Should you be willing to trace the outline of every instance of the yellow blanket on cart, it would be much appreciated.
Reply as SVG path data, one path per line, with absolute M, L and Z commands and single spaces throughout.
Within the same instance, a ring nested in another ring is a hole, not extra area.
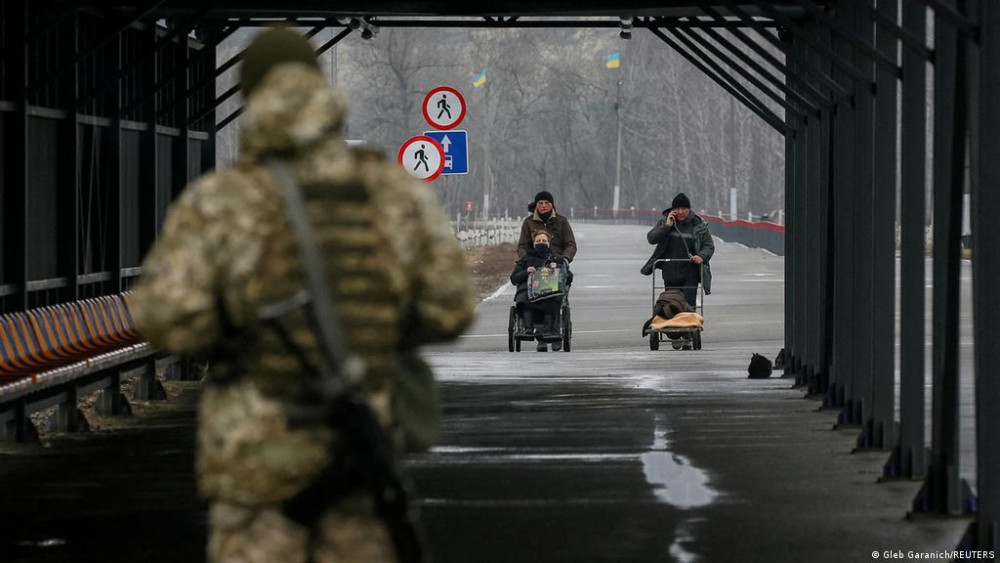
M 700 314 L 691 312 L 682 312 L 669 319 L 665 319 L 659 316 L 654 317 L 650 326 L 651 330 L 663 330 L 687 328 L 703 328 L 704 322 L 703 318 Z

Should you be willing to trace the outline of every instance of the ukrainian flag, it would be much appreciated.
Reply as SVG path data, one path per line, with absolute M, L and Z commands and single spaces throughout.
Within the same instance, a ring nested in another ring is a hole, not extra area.
M 605 64 L 607 69 L 620 68 L 620 52 L 616 52 L 607 56 L 606 62 Z
M 475 76 L 473 82 L 473 86 L 477 88 L 482 86 L 486 81 L 486 74 L 487 70 L 485 67 L 479 74 Z

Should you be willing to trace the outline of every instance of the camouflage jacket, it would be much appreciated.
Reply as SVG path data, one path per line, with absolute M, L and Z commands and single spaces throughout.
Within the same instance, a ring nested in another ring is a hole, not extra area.
M 303 396 L 309 375 L 277 334 L 259 321 L 256 313 L 263 306 L 282 301 L 307 288 L 293 232 L 287 220 L 280 191 L 264 161 L 278 156 L 289 166 L 301 187 L 349 347 L 366 362 L 366 384 L 374 409 L 386 425 L 394 424 L 394 390 L 407 388 L 411 377 L 428 377 L 430 372 L 413 349 L 421 343 L 453 339 L 469 325 L 474 309 L 474 294 L 461 253 L 440 204 L 427 186 L 373 153 L 348 147 L 338 134 L 344 118 L 344 102 L 320 75 L 301 65 L 285 64 L 273 69 L 247 102 L 241 130 L 241 158 L 233 168 L 204 175 L 185 190 L 170 210 L 160 238 L 145 260 L 142 279 L 127 300 L 139 331 L 156 347 L 175 354 L 209 359 L 210 367 L 200 405 L 198 457 L 199 484 L 205 496 L 247 504 L 278 501 L 298 493 L 329 464 L 327 447 L 335 432 L 326 427 L 288 428 L 285 404 Z M 321 362 L 321 355 L 305 309 L 281 318 L 286 334 L 315 366 Z

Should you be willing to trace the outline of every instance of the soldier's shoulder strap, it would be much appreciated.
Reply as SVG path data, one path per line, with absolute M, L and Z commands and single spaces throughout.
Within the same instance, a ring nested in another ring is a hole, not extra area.
M 286 165 L 273 159 L 268 166 L 282 194 L 287 215 L 297 241 L 310 295 L 309 310 L 317 332 L 321 351 L 327 363 L 323 379 L 323 392 L 330 398 L 337 397 L 360 384 L 363 374 L 363 367 L 359 359 L 347 349 L 336 311 L 334 299 L 322 267 L 324 262 L 306 214 L 305 203 L 297 181 Z

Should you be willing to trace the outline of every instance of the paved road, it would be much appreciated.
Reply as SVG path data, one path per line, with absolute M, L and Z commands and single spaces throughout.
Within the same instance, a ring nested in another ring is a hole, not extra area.
M 706 301 L 703 351 L 649 350 L 639 331 L 651 308 L 650 279 L 637 273 L 650 250 L 641 227 L 578 225 L 580 252 L 573 265 L 576 276 L 572 295 L 573 351 L 569 353 L 506 352 L 506 324 L 512 291 L 508 288 L 480 306 L 478 322 L 459 345 L 430 355 L 443 382 L 446 415 L 443 445 L 411 461 L 438 562 L 610 561 L 870 561 L 872 550 L 952 548 L 960 537 L 962 522 L 903 521 L 918 483 L 876 484 L 885 453 L 850 454 L 858 430 L 832 431 L 835 412 L 817 412 L 818 405 L 780 379 L 749 381 L 745 371 L 752 351 L 775 357 L 783 338 L 783 259 L 760 250 L 719 242 L 714 264 L 715 292 Z
M 964 521 L 903 520 L 919 483 L 876 484 L 885 453 L 850 454 L 857 430 L 832 431 L 835 412 L 817 412 L 818 405 L 780 379 L 748 381 L 745 370 L 752 351 L 774 357 L 782 342 L 783 259 L 760 251 L 720 242 L 714 262 L 715 292 L 706 301 L 706 329 L 702 351 L 650 350 L 639 329 L 650 311 L 650 280 L 636 272 L 648 253 L 643 227 L 576 225 L 582 250 L 573 268 L 577 276 L 573 290 L 574 350 L 569 353 L 506 352 L 506 328 L 510 292 L 481 304 L 477 325 L 456 345 L 434 349 L 428 355 L 442 379 L 445 430 L 440 448 L 409 459 L 429 537 L 438 563 L 499 562 L 708 561 L 872 561 L 871 550 L 948 549 L 957 543 Z M 0 445 L 0 561 L 40 563 L 78 561 L 168 563 L 201 561 L 205 539 L 205 507 L 194 495 L 193 460 L 195 385 L 178 386 L 167 405 L 135 404 L 137 415 L 119 422 L 113 431 L 51 438 L 39 445 Z M 972 450 L 963 444 L 963 463 L 968 467 Z M 972 386 L 964 385 L 963 397 L 969 404 Z M 963 436 L 971 437 L 967 416 Z

